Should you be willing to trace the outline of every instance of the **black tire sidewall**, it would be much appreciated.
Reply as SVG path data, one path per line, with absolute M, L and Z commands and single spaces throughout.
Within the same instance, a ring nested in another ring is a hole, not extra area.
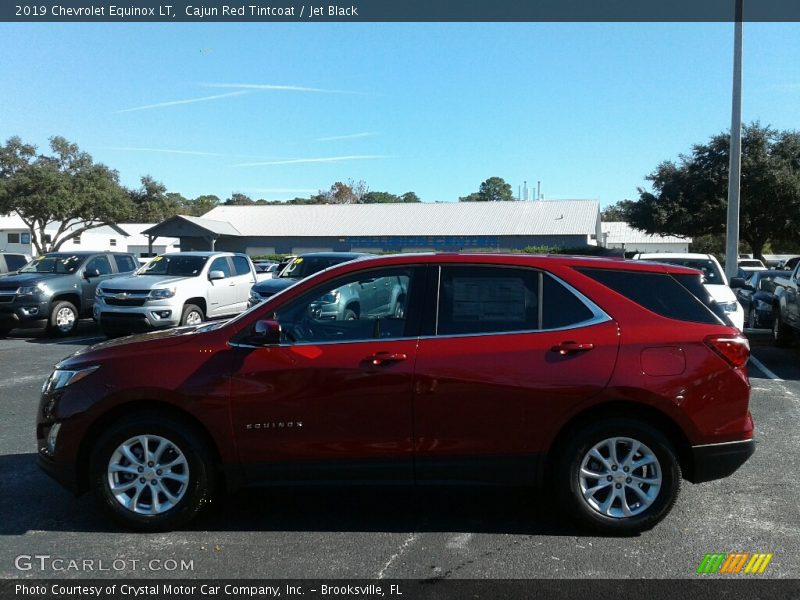
M 163 414 L 154 413 L 125 418 L 111 427 L 98 441 L 90 455 L 90 479 L 93 492 L 104 509 L 118 522 L 128 528 L 144 531 L 164 531 L 174 529 L 189 521 L 209 502 L 214 490 L 215 481 L 213 463 L 209 450 L 192 428 Z M 176 506 L 163 514 L 150 516 L 137 514 L 121 506 L 109 490 L 107 479 L 107 467 L 112 454 L 121 443 L 140 434 L 157 435 L 166 438 L 176 445 L 186 457 L 189 469 L 189 484 L 185 494 Z
M 606 419 L 578 430 L 563 448 L 554 475 L 562 506 L 566 507 L 581 523 L 598 532 L 613 535 L 632 535 L 651 528 L 665 517 L 672 508 L 679 492 L 681 480 L 681 472 L 676 453 L 671 443 L 655 428 L 637 420 L 624 418 Z M 658 458 L 662 473 L 662 487 L 656 500 L 647 510 L 636 516 L 622 519 L 607 517 L 597 512 L 585 502 L 579 487 L 578 473 L 584 456 L 595 444 L 612 437 L 627 437 L 637 440 L 649 447 Z
M 66 337 L 74 334 L 77 329 L 80 317 L 77 307 L 69 301 L 62 300 L 56 302 L 52 307 L 48 319 L 48 332 L 55 336 L 62 337 Z M 60 330 L 56 323 L 57 313 L 63 308 L 68 308 L 73 311 L 75 317 L 72 328 L 66 332 Z

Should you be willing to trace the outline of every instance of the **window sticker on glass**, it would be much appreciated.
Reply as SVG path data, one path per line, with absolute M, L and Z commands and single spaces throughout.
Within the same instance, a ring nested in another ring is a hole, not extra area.
M 488 321 L 521 322 L 525 321 L 525 285 L 522 279 L 516 278 L 482 278 L 470 276 L 461 278 L 457 277 L 453 278 L 453 321 Z

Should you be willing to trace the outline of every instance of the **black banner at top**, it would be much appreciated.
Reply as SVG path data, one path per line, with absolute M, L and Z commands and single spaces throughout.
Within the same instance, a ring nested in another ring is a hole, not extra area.
M 332 22 L 722 22 L 736 20 L 736 0 L 229 0 L 4 0 L 0 5 L 0 21 L 13 22 Z M 800 0 L 743 0 L 743 20 L 757 22 L 800 22 Z

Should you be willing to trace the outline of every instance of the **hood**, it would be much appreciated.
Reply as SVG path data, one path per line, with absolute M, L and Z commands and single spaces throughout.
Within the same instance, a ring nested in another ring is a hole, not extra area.
M 124 354 L 128 356 L 138 353 L 146 354 L 155 350 L 184 343 L 196 335 L 203 335 L 196 331 L 208 325 L 208 323 L 155 331 L 143 334 L 133 335 L 105 341 L 79 350 L 60 362 L 57 367 L 71 367 L 103 360 L 119 354 Z
M 45 273 L 24 273 L 20 274 L 7 274 L 0 277 L 0 288 L 6 289 L 13 287 L 32 286 L 40 282 L 50 280 L 59 277 L 69 277 L 74 276 L 67 274 Z
M 713 298 L 718 303 L 727 303 L 737 301 L 736 295 L 731 288 L 726 285 L 716 284 L 705 284 L 705 287 Z
M 148 290 L 174 286 L 188 279 L 195 279 L 184 277 L 172 277 L 164 275 L 127 275 L 129 276 L 116 277 L 101 283 L 100 286 L 103 289 L 118 289 L 130 291 L 143 290 Z
M 297 278 L 291 278 L 286 277 L 282 278 L 274 278 L 258 282 L 253 288 L 256 291 L 260 293 L 270 293 L 274 294 L 287 288 L 299 281 Z

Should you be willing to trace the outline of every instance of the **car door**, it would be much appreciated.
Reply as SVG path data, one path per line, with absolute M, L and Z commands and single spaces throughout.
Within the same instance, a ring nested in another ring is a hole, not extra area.
M 335 290 L 360 280 L 358 273 L 326 283 L 276 309 L 274 313 L 283 330 L 283 341 L 277 346 L 259 347 L 248 344 L 248 331 L 231 343 L 235 354 L 231 390 L 232 425 L 244 470 L 250 480 L 315 479 L 412 480 L 412 398 L 418 327 L 417 312 L 409 310 L 401 319 L 391 315 L 374 315 L 351 320 L 314 319 L 319 303 L 333 300 Z M 375 276 L 390 270 L 409 284 L 411 293 L 421 300 L 417 268 L 381 269 Z
M 229 311 L 232 315 L 246 310 L 251 288 L 256 283 L 256 279 L 251 268 L 251 264 L 248 258 L 242 255 L 233 255 L 231 259 L 233 270 L 233 275 L 230 284 L 233 289 L 232 300 Z
M 230 313 L 232 305 L 235 299 L 235 283 L 232 278 L 233 273 L 227 256 L 221 256 L 214 259 L 209 266 L 207 271 L 208 283 L 208 294 L 207 317 L 218 317 Z M 224 273 L 224 278 L 214 280 L 210 279 L 210 274 L 214 271 L 218 271 Z
M 416 478 L 421 481 L 453 480 L 504 483 L 530 482 L 553 425 L 569 409 L 600 392 L 608 383 L 615 363 L 618 343 L 617 325 L 596 306 L 545 272 L 517 267 L 442 265 L 438 289 L 438 304 L 433 335 L 421 337 L 417 358 L 414 407 Z
M 84 313 L 91 311 L 94 303 L 95 291 L 98 284 L 102 281 L 111 277 L 114 275 L 109 256 L 105 255 L 97 255 L 88 260 L 82 272 L 81 283 L 83 303 L 81 308 Z

